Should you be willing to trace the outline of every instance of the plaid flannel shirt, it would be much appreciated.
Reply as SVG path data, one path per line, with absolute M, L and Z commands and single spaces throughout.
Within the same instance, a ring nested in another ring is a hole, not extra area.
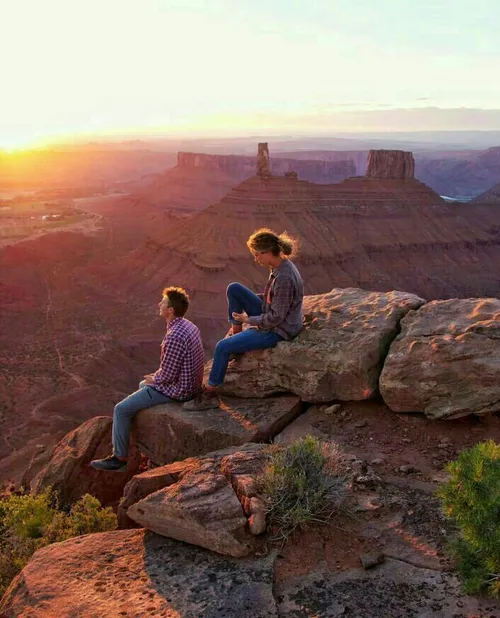
M 275 269 L 271 273 L 265 288 L 263 296 L 263 313 L 258 316 L 249 316 L 249 324 L 257 327 L 262 330 L 275 332 L 288 341 L 296 336 L 301 330 L 303 321 L 302 306 L 304 292 L 302 279 L 297 268 L 290 260 L 286 259 Z
M 161 355 L 159 368 L 154 374 L 151 386 L 167 396 L 180 401 L 185 401 L 194 397 L 202 386 L 204 363 L 204 352 L 200 332 L 197 326 L 185 318 L 176 318 L 167 325 L 166 333 L 161 345 Z

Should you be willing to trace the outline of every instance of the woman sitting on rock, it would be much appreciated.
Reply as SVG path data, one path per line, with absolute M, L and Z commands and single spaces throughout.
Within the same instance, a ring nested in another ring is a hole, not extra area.
M 213 363 L 208 382 L 200 395 L 193 400 L 185 403 L 184 407 L 189 410 L 203 410 L 219 407 L 217 387 L 223 384 L 229 360 L 231 355 L 244 353 L 252 350 L 263 349 L 275 346 L 279 341 L 292 339 L 300 332 L 302 325 L 303 282 L 298 269 L 289 258 L 296 254 L 297 242 L 285 233 L 278 236 L 269 229 L 263 228 L 253 233 L 247 241 L 247 246 L 258 264 L 270 268 L 270 275 L 263 295 L 258 295 L 240 283 L 230 283 L 227 289 L 228 314 L 231 327 L 225 339 L 218 342 L 214 352 Z M 252 327 L 243 331 L 243 324 L 248 324 Z

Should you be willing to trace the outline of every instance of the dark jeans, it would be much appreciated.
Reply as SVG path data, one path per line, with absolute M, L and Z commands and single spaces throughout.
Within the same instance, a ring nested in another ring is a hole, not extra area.
M 250 328 L 245 331 L 222 340 L 217 343 L 214 353 L 213 363 L 208 382 L 210 386 L 218 386 L 224 382 L 230 355 L 248 352 L 248 351 L 272 347 L 282 340 L 281 336 L 272 331 L 262 331 L 256 328 Z M 263 302 L 254 292 L 239 283 L 231 283 L 227 289 L 228 312 L 229 322 L 235 324 L 240 323 L 231 316 L 233 312 L 240 313 L 244 311 L 250 316 L 261 315 L 263 306 Z

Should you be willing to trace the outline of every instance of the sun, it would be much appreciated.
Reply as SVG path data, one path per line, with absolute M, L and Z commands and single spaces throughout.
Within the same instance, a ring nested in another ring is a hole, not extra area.
M 6 137 L 0 136 L 0 150 L 8 154 L 14 154 L 23 150 L 30 148 L 30 140 L 21 138 L 10 137 Z

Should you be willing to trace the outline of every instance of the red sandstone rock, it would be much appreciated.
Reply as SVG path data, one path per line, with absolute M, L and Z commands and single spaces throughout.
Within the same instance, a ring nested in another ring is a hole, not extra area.
M 217 202 L 242 181 L 255 175 L 256 160 L 254 156 L 218 155 L 184 152 L 179 152 L 177 166 L 154 179 L 150 184 L 136 190 L 136 200 L 140 205 L 155 204 L 170 212 L 185 214 L 201 210 Z M 277 176 L 282 176 L 289 172 L 296 172 L 300 179 L 314 182 L 325 183 L 337 182 L 356 174 L 356 167 L 348 153 L 339 161 L 300 160 L 273 156 L 270 162 L 270 172 Z
M 103 505 L 115 503 L 122 497 L 123 489 L 128 481 L 137 471 L 139 463 L 139 455 L 137 449 L 132 447 L 126 473 L 120 473 L 108 474 L 95 470 L 89 466 L 91 460 L 101 458 L 109 455 L 112 449 L 111 444 L 111 431 L 112 419 L 108 417 L 95 417 L 68 434 L 57 444 L 47 465 L 31 480 L 31 489 L 36 492 L 51 486 L 58 492 L 63 504 L 74 502 L 87 493 L 97 497 Z
M 309 402 L 325 402 L 333 400 L 360 400 L 372 398 L 378 391 L 378 380 L 389 344 L 397 335 L 401 318 L 411 310 L 420 307 L 425 301 L 417 296 L 401 292 L 379 293 L 350 288 L 344 290 L 334 289 L 327 294 L 304 297 L 305 329 L 291 342 L 280 342 L 275 348 L 248 353 L 231 364 L 224 383 L 220 388 L 221 393 L 243 397 L 262 397 L 284 391 L 292 392 Z
M 134 431 L 139 449 L 157 465 L 163 465 L 177 460 L 200 455 L 223 448 L 251 442 L 269 441 L 300 413 L 304 405 L 297 396 L 289 395 L 265 399 L 240 399 L 222 396 L 220 409 L 199 412 L 185 410 L 181 405 L 174 403 L 156 406 L 140 411 L 133 423 Z
M 414 178 L 414 173 L 415 165 L 412 153 L 398 150 L 370 150 L 368 160 L 366 176 L 373 178 L 388 178 L 404 180 Z
M 335 287 L 355 287 L 383 291 L 401 288 L 427 299 L 499 295 L 500 241 L 496 206 L 443 205 L 437 195 L 419 182 L 357 177 L 336 185 L 319 187 L 296 179 L 270 178 L 264 188 L 257 177 L 244 183 L 216 205 L 184 222 L 160 229 L 154 210 L 146 210 L 146 219 L 155 225 L 154 239 L 147 236 L 140 204 L 126 203 L 122 227 L 118 213 L 111 215 L 103 209 L 103 232 L 93 235 L 61 232 L 0 250 L 0 272 L 6 295 L 0 294 L 0 325 L 3 375 L 0 402 L 9 411 L 3 422 L 0 446 L 0 477 L 18 479 L 35 449 L 49 445 L 95 413 L 111 413 L 113 404 L 136 387 L 138 376 L 155 369 L 163 323 L 152 319 L 159 292 L 168 281 L 187 286 L 192 297 L 189 317 L 201 327 L 207 347 L 226 332 L 225 288 L 230 280 L 238 280 L 260 292 L 268 274 L 254 264 L 246 248 L 246 239 L 257 227 L 266 226 L 296 234 L 303 245 L 297 261 L 305 281 L 306 293 L 317 294 Z M 185 178 L 185 194 L 179 197 L 179 203 L 198 192 L 195 176 Z M 132 242 L 135 249 L 125 257 L 124 247 Z M 147 237 L 135 238 L 136 228 Z M 253 173 L 255 156 L 248 162 Z M 206 180 L 215 171 L 206 169 Z
M 473 414 L 483 414 L 500 409 L 500 300 L 495 298 L 478 299 L 459 299 L 431 302 L 416 311 L 412 311 L 401 322 L 401 333 L 391 345 L 380 379 L 380 390 L 386 404 L 396 412 L 424 412 L 428 417 L 436 419 L 451 419 Z
M 274 556 L 249 560 L 237 560 L 140 530 L 122 530 L 88 535 L 51 545 L 36 552 L 20 575 L 14 580 L 0 603 L 0 614 L 6 618 L 102 618 L 135 617 L 172 618 L 202 616 L 237 616 L 241 618 L 276 618 L 277 614 L 273 593 L 273 570 Z
M 262 178 L 268 178 L 271 174 L 269 164 L 269 152 L 267 143 L 258 143 L 257 166 L 257 175 Z
M 191 318 L 201 327 L 206 344 L 212 345 L 228 329 L 224 325 L 226 312 L 225 289 L 230 281 L 240 281 L 256 291 L 262 291 L 267 273 L 254 264 L 245 244 L 248 237 L 257 227 L 268 226 L 279 232 L 286 230 L 300 238 L 301 248 L 296 262 L 305 282 L 306 293 L 315 294 L 336 287 L 357 287 L 382 291 L 402 289 L 426 298 L 433 298 L 495 295 L 499 289 L 495 264 L 500 265 L 500 244 L 496 236 L 497 216 L 494 209 L 473 213 L 469 206 L 450 206 L 443 203 L 440 197 L 418 181 L 370 178 L 353 178 L 336 185 L 315 185 L 294 179 L 272 177 L 263 182 L 258 177 L 244 181 L 217 204 L 179 224 L 163 243 L 138 248 L 132 259 L 124 263 L 122 281 L 131 294 L 138 284 L 130 272 L 147 273 L 140 281 L 141 289 L 151 294 L 182 272 L 192 297 Z
M 137 476 L 127 486 L 120 507 L 123 522 L 123 513 L 139 524 L 159 534 L 201 546 L 219 553 L 240 557 L 248 554 L 252 548 L 252 536 L 266 531 L 266 506 L 260 495 L 258 480 L 267 461 L 266 445 L 250 444 L 214 452 L 199 458 L 193 458 L 167 465 Z M 250 527 L 250 536 L 247 530 L 247 523 Z

